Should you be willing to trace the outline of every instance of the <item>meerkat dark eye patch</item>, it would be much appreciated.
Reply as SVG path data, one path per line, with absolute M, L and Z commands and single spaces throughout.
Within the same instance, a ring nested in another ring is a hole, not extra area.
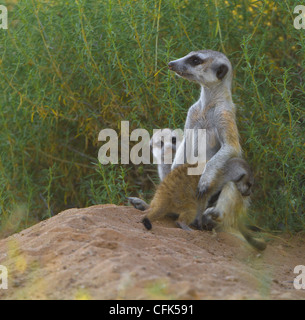
M 228 66 L 224 64 L 222 64 L 216 68 L 216 75 L 219 80 L 222 80 L 227 73 L 228 71 Z
M 192 56 L 187 59 L 187 63 L 192 66 L 196 66 L 204 63 L 206 60 L 199 57 L 200 56 L 195 55 L 193 56 Z
M 241 180 L 245 177 L 245 173 L 243 173 L 241 174 L 234 179 L 232 180 L 235 182 L 241 182 Z

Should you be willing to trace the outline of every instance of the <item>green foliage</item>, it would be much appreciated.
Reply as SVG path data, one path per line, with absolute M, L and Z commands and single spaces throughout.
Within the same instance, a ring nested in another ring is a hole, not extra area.
M 12 1 L 3 2 L 9 9 L 9 30 L 0 30 L 0 123 L 1 127 L 0 140 L 0 221 L 3 230 L 21 205 L 23 213 L 15 229 L 23 228 L 68 207 L 104 203 L 123 204 L 126 195 L 139 194 L 148 199 L 155 188 L 151 181 L 156 179 L 156 168 L 152 166 L 115 165 L 103 167 L 97 164 L 97 153 L 101 144 L 98 140 L 98 132 L 105 128 L 113 128 L 119 132 L 121 120 L 130 120 L 130 130 L 142 127 L 152 132 L 152 128 L 183 128 L 187 109 L 199 97 L 199 87 L 175 76 L 168 71 L 166 62 L 180 57 L 192 50 L 208 48 L 222 51 L 229 56 L 235 68 L 234 98 L 238 111 L 238 125 L 245 155 L 255 171 L 256 182 L 250 215 L 261 225 L 273 229 L 304 230 L 304 158 L 304 110 L 301 105 L 304 100 L 304 31 L 293 28 L 293 9 L 298 1 L 286 0 L 282 1 L 160 0 L 78 0 Z

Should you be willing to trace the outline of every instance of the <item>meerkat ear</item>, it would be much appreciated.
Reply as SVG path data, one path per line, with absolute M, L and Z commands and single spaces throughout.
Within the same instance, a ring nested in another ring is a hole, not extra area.
M 223 64 L 221 64 L 221 65 L 217 67 L 216 71 L 216 75 L 219 80 L 222 80 L 227 73 L 228 71 L 229 70 L 227 65 Z

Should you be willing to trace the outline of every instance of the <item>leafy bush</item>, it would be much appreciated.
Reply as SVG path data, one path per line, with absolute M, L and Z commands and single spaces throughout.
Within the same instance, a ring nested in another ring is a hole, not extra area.
M 0 100 L 1 149 L 0 166 L 0 216 L 3 233 L 18 230 L 69 207 L 103 203 L 124 204 L 126 195 L 139 195 L 149 199 L 154 189 L 152 181 L 157 181 L 155 167 L 151 165 L 116 165 L 98 166 L 97 153 L 101 144 L 98 140 L 98 132 L 106 127 L 120 131 L 120 120 L 130 120 L 130 129 L 145 128 L 152 132 L 153 128 L 183 128 L 188 107 L 199 97 L 199 87 L 175 76 L 166 69 L 168 61 L 181 57 L 190 51 L 207 48 L 222 51 L 228 55 L 235 67 L 234 98 L 238 112 L 238 125 L 245 155 L 255 171 L 256 182 L 250 214 L 259 224 L 270 228 L 297 231 L 304 229 L 304 107 L 304 32 L 293 28 L 293 9 L 299 2 L 290 0 L 279 1 L 155 0 L 78 0 L 12 1 L 5 2 L 9 10 L 9 30 L 0 30 L 0 83 L 1 87 Z

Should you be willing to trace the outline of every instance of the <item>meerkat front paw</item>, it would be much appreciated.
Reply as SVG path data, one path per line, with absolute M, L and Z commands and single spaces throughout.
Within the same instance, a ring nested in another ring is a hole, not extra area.
M 204 174 L 200 177 L 200 178 L 197 189 L 197 193 L 196 194 L 198 199 L 201 199 L 210 189 L 212 185 L 212 182 L 211 184 L 210 179 L 207 179 Z
M 220 212 L 214 207 L 212 207 L 205 210 L 205 211 L 202 215 L 201 224 L 202 222 L 202 228 L 209 230 L 211 230 L 215 228 L 218 224 L 218 222 L 217 221 L 220 216 Z
M 192 227 L 199 230 L 202 230 L 202 223 L 201 219 L 196 218 L 190 225 Z

